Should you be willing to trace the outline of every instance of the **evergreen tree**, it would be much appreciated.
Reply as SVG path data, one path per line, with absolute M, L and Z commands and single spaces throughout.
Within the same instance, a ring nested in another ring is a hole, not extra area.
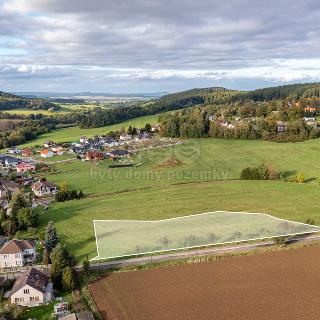
M 67 291 L 71 291 L 75 289 L 76 287 L 76 278 L 74 270 L 69 266 L 68 266 L 64 268 L 62 272 L 62 285 L 64 290 Z
M 148 122 L 145 126 L 144 131 L 147 132 L 151 132 L 151 126 Z
M 51 269 L 51 275 L 52 281 L 55 287 L 58 288 L 62 288 L 62 275 L 64 268 L 66 268 L 69 264 L 67 251 L 59 244 L 53 249 L 53 250 L 50 257 L 52 262 Z
M 50 262 L 50 256 L 48 251 L 45 247 L 43 254 L 43 264 L 48 265 Z
M 85 196 L 82 190 L 81 189 L 78 195 L 78 199 L 83 199 Z
M 127 130 L 127 134 L 132 135 L 133 133 L 132 134 L 133 129 L 131 125 L 130 125 Z
M 50 254 L 52 251 L 56 246 L 59 242 L 59 237 L 58 237 L 56 229 L 52 221 L 50 221 L 47 226 L 46 228 L 45 241 L 45 247 L 48 251 Z

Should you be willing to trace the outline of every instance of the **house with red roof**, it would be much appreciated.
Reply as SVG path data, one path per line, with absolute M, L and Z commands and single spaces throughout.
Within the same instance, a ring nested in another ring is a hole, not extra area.
M 26 240 L 11 240 L 4 245 L 0 250 L 0 268 L 5 269 L 10 269 L 25 266 L 23 265 L 35 263 L 36 255 L 36 249 L 34 241 Z
M 45 158 L 52 157 L 53 157 L 54 153 L 50 150 L 44 149 L 45 150 L 41 150 L 40 153 L 41 157 Z

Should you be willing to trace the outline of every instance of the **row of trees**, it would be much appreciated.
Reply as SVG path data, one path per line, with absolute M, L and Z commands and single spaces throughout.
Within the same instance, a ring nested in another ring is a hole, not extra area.
M 76 199 L 83 199 L 85 196 L 81 189 L 78 194 L 77 190 L 67 190 L 65 191 L 60 191 L 55 194 L 55 200 L 58 202 L 63 202 Z

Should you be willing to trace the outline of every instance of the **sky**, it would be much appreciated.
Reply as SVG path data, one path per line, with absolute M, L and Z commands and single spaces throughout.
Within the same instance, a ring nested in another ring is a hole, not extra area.
M 24 0 L 0 0 L 0 91 L 105 92 L 115 93 L 154 92 L 173 92 L 196 87 L 224 86 L 228 88 L 245 90 L 290 83 L 320 81 L 320 0 L 230 0 L 226 1 L 208 0 Z

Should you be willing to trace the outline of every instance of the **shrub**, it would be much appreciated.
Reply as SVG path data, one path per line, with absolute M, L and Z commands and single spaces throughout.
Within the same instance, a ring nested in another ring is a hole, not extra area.
M 305 178 L 304 173 L 298 173 L 296 177 L 296 182 L 299 183 L 304 183 L 305 182 Z

